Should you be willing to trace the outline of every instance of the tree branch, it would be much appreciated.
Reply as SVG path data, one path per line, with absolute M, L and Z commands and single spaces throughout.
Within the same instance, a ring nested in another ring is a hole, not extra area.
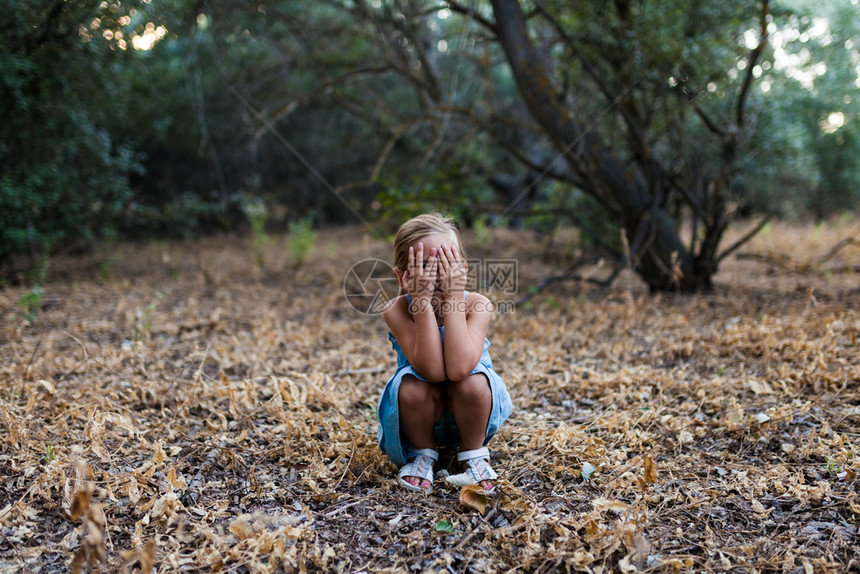
M 602 288 L 608 287 L 616 276 L 612 276 L 606 280 L 601 280 L 585 276 L 579 273 L 571 273 L 547 277 L 543 279 L 539 285 L 529 288 L 526 294 L 516 301 L 517 306 L 524 304 L 547 288 L 553 283 L 568 280 L 585 281 L 589 283 L 594 284 Z
M 330 79 L 326 80 L 309 91 L 304 93 L 281 105 L 268 115 L 267 120 L 271 125 L 275 124 L 285 116 L 289 114 L 300 104 L 324 92 L 328 89 L 352 77 L 383 73 L 391 71 L 398 71 L 394 66 L 388 65 L 382 66 L 363 68 L 349 71 Z M 269 130 L 264 124 L 255 134 L 255 139 L 260 137 Z
M 741 127 L 744 123 L 744 108 L 753 79 L 753 70 L 757 63 L 767 43 L 767 19 L 769 12 L 769 0 L 763 0 L 760 16 L 760 33 L 758 45 L 750 52 L 747 62 L 747 71 L 738 100 L 736 107 L 736 126 Z
M 716 264 L 718 264 L 729 255 L 738 249 L 754 237 L 772 219 L 772 215 L 766 215 L 753 229 L 738 240 L 723 252 L 723 253 L 716 257 Z
M 714 123 L 701 107 L 699 106 L 698 102 L 691 98 L 691 102 L 695 111 L 709 131 L 721 138 L 725 137 L 725 131 Z
M 497 32 L 495 23 L 485 18 L 473 10 L 471 6 L 467 8 L 453 0 L 447 0 L 446 3 L 449 10 L 466 16 L 478 23 L 490 31 L 495 35 Z M 475 2 L 472 0 L 472 5 Z

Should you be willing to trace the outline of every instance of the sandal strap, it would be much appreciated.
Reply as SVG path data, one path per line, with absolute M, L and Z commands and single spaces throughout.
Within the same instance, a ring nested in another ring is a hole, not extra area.
M 410 447 L 407 452 L 407 459 L 423 456 L 432 459 L 434 462 L 438 460 L 439 455 L 437 450 L 433 449 L 414 449 Z
M 498 475 L 490 465 L 489 460 L 489 451 L 486 447 L 458 453 L 458 461 L 466 463 L 466 468 L 462 473 L 450 476 L 446 478 L 447 483 L 457 486 L 462 486 L 470 484 L 478 484 L 483 481 L 492 481 L 498 478 Z
M 489 450 L 486 446 L 481 448 L 467 451 L 462 451 L 458 453 L 457 458 L 459 462 L 467 461 L 475 459 L 489 459 L 490 457 Z
M 481 458 L 477 459 L 471 459 L 466 462 L 468 466 L 467 472 L 472 476 L 476 483 L 485 480 L 495 480 L 498 476 L 496 472 L 491 467 L 488 460 Z
M 402 479 L 407 476 L 412 476 L 427 480 L 432 484 L 434 477 L 433 467 L 435 462 L 438 458 L 438 452 L 433 449 L 409 449 L 407 457 L 413 459 L 402 467 L 398 474 L 402 484 L 410 489 L 427 490 L 413 485 L 409 485 Z

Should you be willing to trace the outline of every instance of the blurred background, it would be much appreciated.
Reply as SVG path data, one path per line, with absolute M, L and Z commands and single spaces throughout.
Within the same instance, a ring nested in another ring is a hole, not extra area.
M 381 236 L 388 236 L 403 219 L 432 208 L 452 213 L 479 235 L 491 226 L 527 227 L 547 234 L 574 227 L 591 250 L 633 267 L 652 289 L 707 290 L 722 258 L 736 247 L 721 241 L 732 222 L 742 218 L 766 225 L 770 217 L 826 219 L 848 215 L 860 203 L 860 35 L 859 0 L 684 1 L 440 0 L 13 1 L 1 0 L 0 21 L 0 277 L 15 283 L 54 254 L 84 251 L 119 240 L 198 236 L 226 231 L 258 235 L 368 221 Z

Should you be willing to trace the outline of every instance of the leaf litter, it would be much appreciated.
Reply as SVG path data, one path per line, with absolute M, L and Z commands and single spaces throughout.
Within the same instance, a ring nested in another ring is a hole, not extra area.
M 409 494 L 396 485 L 396 470 L 376 447 L 375 402 L 393 363 L 381 318 L 362 316 L 348 307 L 340 287 L 349 264 L 367 257 L 389 258 L 388 247 L 356 227 L 323 232 L 309 264 L 297 268 L 271 246 L 259 266 L 247 255 L 251 247 L 234 238 L 118 246 L 111 280 L 98 281 L 98 260 L 82 257 L 56 260 L 35 323 L 24 322 L 15 304 L 23 288 L 0 290 L 0 381 L 0 571 L 253 572 L 333 571 L 542 572 L 732 571 L 841 572 L 858 567 L 858 424 L 860 420 L 860 292 L 857 275 L 856 221 L 844 221 L 815 232 L 781 223 L 748 246 L 746 255 L 727 259 L 715 293 L 703 296 L 650 295 L 628 271 L 605 293 L 583 284 L 558 284 L 513 313 L 499 314 L 491 328 L 492 356 L 514 399 L 515 412 L 489 446 L 500 477 L 494 496 L 454 490 L 438 479 L 434 495 Z M 495 229 L 488 256 L 519 258 L 519 286 L 536 284 L 559 264 L 557 249 L 530 233 Z M 793 263 L 772 264 L 774 252 L 791 254 Z M 454 471 L 453 453 L 444 451 L 440 465 Z

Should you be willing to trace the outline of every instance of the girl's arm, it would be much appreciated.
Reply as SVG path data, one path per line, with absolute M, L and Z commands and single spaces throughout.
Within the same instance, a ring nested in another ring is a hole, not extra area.
M 459 381 L 465 379 L 477 365 L 482 355 L 484 342 L 490 321 L 493 315 L 491 302 L 485 296 L 475 293 L 470 293 L 464 302 L 462 291 L 458 297 L 446 298 L 446 311 L 444 317 L 445 333 L 443 347 L 446 375 L 451 381 Z
M 418 306 L 414 315 L 414 321 L 410 317 L 406 297 L 401 296 L 384 312 L 383 316 L 390 330 L 410 364 L 421 377 L 431 382 L 441 382 L 446 380 L 446 374 L 442 343 L 435 315 L 430 305 Z
M 432 382 L 440 382 L 446 380 L 443 350 L 437 322 L 431 303 L 437 276 L 438 259 L 436 255 L 436 249 L 432 249 L 426 267 L 424 263 L 424 246 L 420 241 L 416 249 L 409 247 L 408 269 L 403 274 L 395 272 L 401 288 L 409 292 L 413 307 L 410 311 L 406 297 L 399 297 L 394 305 L 385 311 L 384 317 L 391 331 L 411 365 L 422 378 Z
M 465 262 L 460 259 L 458 249 L 443 244 L 440 253 L 440 277 L 444 300 L 444 315 L 445 334 L 443 346 L 446 373 L 448 380 L 457 381 L 465 379 L 478 363 L 482 354 L 484 341 L 492 315 L 492 309 L 490 301 L 482 295 L 474 293 L 464 298 L 467 268 Z

